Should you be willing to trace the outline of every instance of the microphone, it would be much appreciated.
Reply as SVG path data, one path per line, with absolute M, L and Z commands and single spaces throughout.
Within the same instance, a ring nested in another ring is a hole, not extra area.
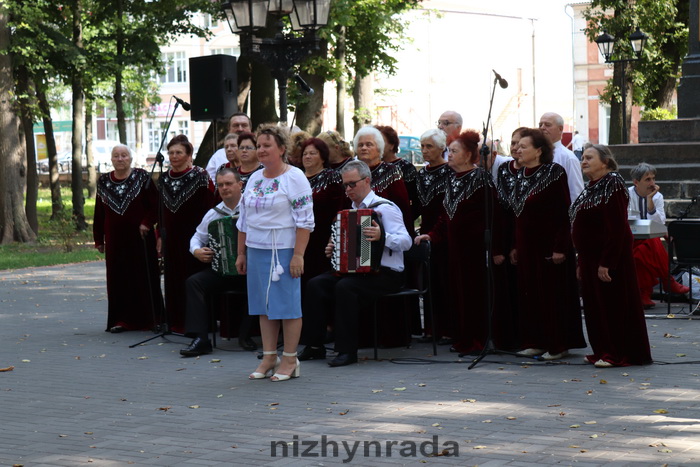
M 309 86 L 303 79 L 299 74 L 295 74 L 293 78 L 298 84 L 306 93 L 309 96 L 314 95 L 315 92 L 314 89 Z
M 501 75 L 494 70 L 492 70 L 495 75 L 496 79 L 498 82 L 500 87 L 504 89 L 508 87 L 508 82 L 504 79 L 501 76 Z
M 176 96 L 173 96 L 173 97 L 182 107 L 185 111 L 190 111 L 191 107 L 191 105 L 187 102 L 181 99 Z

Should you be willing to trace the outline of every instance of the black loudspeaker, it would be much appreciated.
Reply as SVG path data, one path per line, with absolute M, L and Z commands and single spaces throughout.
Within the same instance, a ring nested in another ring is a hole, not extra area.
M 212 121 L 218 119 L 225 119 L 237 111 L 237 84 L 236 57 L 227 55 L 212 55 L 208 56 L 189 58 L 190 82 L 191 121 Z

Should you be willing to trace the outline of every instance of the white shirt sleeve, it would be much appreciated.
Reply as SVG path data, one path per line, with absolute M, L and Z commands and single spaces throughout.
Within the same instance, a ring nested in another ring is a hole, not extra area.
M 189 250 L 191 254 L 194 254 L 194 251 L 207 245 L 209 240 L 208 233 L 208 226 L 211 221 L 218 213 L 211 208 L 204 216 L 201 222 L 197 227 L 195 232 L 191 238 L 190 242 L 190 246 Z
M 289 197 L 292 209 L 292 215 L 296 228 L 306 229 L 313 232 L 315 224 L 313 210 L 313 202 L 312 191 L 307 177 L 299 169 L 293 170 L 290 174 Z
M 228 162 L 224 148 L 219 149 L 212 155 L 207 164 L 206 169 L 210 176 L 213 182 L 215 180 L 216 172 L 219 167 L 227 162 Z
M 652 197 L 655 208 L 655 213 L 647 213 L 647 217 L 651 220 L 665 225 L 666 219 L 664 203 L 664 196 L 658 192 Z

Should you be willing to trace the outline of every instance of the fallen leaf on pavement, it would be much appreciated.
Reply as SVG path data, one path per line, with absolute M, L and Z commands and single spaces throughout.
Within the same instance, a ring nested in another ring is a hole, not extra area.
M 654 410 L 653 412 L 659 414 L 667 414 L 668 412 L 667 410 L 663 409 L 656 409 L 658 410 Z

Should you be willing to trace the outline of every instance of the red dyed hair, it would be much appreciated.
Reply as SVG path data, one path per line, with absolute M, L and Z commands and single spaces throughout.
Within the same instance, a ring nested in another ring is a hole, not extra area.
M 478 163 L 480 157 L 478 147 L 480 139 L 480 134 L 473 130 L 467 130 L 453 138 L 452 142 L 458 142 L 462 147 L 465 151 L 471 154 L 470 162 L 474 164 Z

